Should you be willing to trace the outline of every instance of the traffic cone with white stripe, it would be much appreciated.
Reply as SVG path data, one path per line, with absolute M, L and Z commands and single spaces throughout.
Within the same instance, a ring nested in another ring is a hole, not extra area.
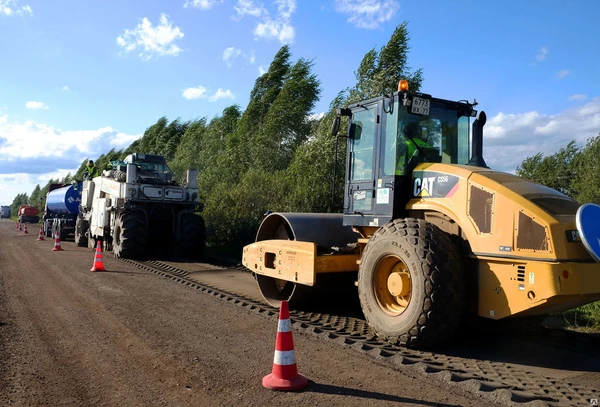
M 27 226 L 25 224 L 24 227 L 23 234 L 28 234 Z
M 39 234 L 37 239 L 35 240 L 40 241 L 44 241 L 45 239 L 43 231 L 43 225 L 41 225 L 40 228 Z
M 106 271 L 104 267 L 101 244 L 100 239 L 97 244 L 95 258 L 93 266 L 90 271 L 94 272 L 99 271 Z
M 263 378 L 262 383 L 265 388 L 276 390 L 299 390 L 307 386 L 309 379 L 298 373 L 295 354 L 288 303 L 285 299 L 281 303 L 276 341 L 276 345 L 272 373 Z
M 51 250 L 56 251 L 63 251 L 63 250 L 60 244 L 60 235 L 58 230 L 57 229 L 55 236 L 55 244 L 53 249 Z
M 20 231 L 24 230 L 23 229 L 22 225 L 19 221 L 18 230 Z

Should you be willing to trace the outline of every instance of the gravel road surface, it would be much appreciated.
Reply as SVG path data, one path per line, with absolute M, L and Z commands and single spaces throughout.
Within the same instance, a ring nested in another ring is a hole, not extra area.
M 30 223 L 28 235 L 16 231 L 11 220 L 0 220 L 0 366 L 0 406 L 283 406 L 300 405 L 323 406 L 469 406 L 490 405 L 490 401 L 437 380 L 394 370 L 365 355 L 299 332 L 293 333 L 299 372 L 310 379 L 307 389 L 296 392 L 279 392 L 262 388 L 262 377 L 271 372 L 277 327 L 276 322 L 162 277 L 113 259 L 110 253 L 104 253 L 105 272 L 90 272 L 95 257 L 92 250 L 77 247 L 71 242 L 60 242 L 64 251 L 52 252 L 53 240 L 37 241 L 38 229 Z

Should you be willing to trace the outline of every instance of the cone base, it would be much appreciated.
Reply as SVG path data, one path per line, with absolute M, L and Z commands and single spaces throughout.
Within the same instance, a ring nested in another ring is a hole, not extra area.
M 53 251 L 63 251 L 63 249 L 59 247 L 60 248 L 56 248 L 56 247 L 51 250 Z
M 100 271 L 107 271 L 103 268 L 94 267 L 89 270 L 93 272 Z
M 289 379 L 285 379 L 274 376 L 272 373 L 263 378 L 262 383 L 263 387 L 274 390 L 287 391 L 300 390 L 307 386 L 309 380 L 304 376 L 298 373 L 295 378 Z
M 40 238 L 35 239 L 38 241 L 43 241 L 46 239 Z

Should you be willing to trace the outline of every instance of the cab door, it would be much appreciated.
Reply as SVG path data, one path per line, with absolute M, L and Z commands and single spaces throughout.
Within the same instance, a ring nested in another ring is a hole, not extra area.
M 380 127 L 379 102 L 354 108 L 351 120 L 348 144 L 346 180 L 344 210 L 344 225 L 369 225 L 368 219 L 374 214 L 375 180 L 378 171 L 377 160 L 377 141 L 379 137 Z

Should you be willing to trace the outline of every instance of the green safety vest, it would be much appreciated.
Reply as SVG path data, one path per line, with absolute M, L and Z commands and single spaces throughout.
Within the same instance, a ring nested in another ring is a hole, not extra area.
M 89 177 L 95 177 L 97 174 L 97 169 L 96 165 L 91 166 L 87 165 L 86 164 L 86 168 L 88 176 Z
M 416 145 L 422 148 L 432 148 L 429 144 L 418 138 L 414 138 L 414 143 L 411 139 L 404 140 L 408 148 L 407 149 L 408 156 L 402 155 L 398 157 L 395 174 L 397 175 L 404 175 L 404 169 L 407 162 L 413 155 L 417 149 Z

